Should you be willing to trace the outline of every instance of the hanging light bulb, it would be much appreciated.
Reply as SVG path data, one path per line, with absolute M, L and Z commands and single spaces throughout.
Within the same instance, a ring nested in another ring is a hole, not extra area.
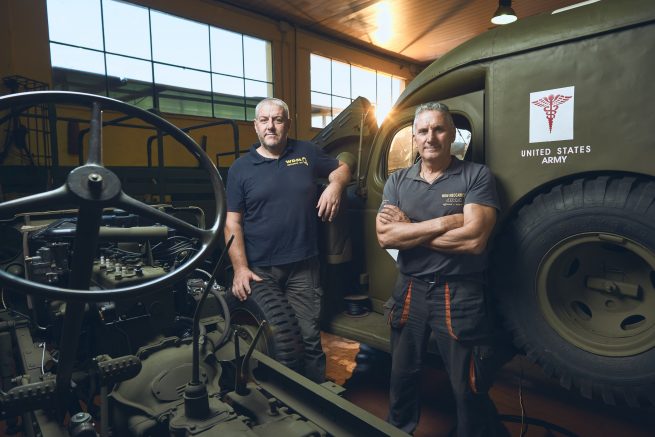
M 511 6 L 511 0 L 499 0 L 499 6 L 491 19 L 491 23 L 499 25 L 505 25 L 513 22 L 517 20 L 516 14 Z

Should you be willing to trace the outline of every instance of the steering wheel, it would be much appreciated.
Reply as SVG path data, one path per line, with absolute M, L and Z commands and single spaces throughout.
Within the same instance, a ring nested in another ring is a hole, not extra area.
M 114 99 L 89 94 L 52 91 L 45 91 L 9 95 L 0 97 L 0 114 L 11 108 L 14 113 L 35 105 L 48 104 L 66 104 L 91 108 L 89 151 L 85 164 L 71 171 L 63 185 L 53 190 L 5 202 L 0 204 L 0 219 L 11 218 L 17 213 L 59 209 L 64 205 L 71 205 L 79 209 L 76 235 L 74 244 L 70 283 L 67 288 L 32 282 L 0 270 L 0 283 L 9 288 L 33 294 L 69 301 L 104 301 L 122 298 L 128 295 L 133 298 L 174 283 L 182 279 L 216 247 L 225 219 L 225 192 L 222 180 L 215 166 L 197 143 L 184 132 L 161 117 L 142 109 Z M 157 129 L 167 132 L 196 157 L 202 168 L 208 172 L 217 209 L 215 220 L 209 229 L 202 229 L 130 197 L 122 189 L 120 179 L 102 164 L 102 110 L 117 111 L 148 123 Z M 103 208 L 116 207 L 174 228 L 179 234 L 199 239 L 201 249 L 185 263 L 161 277 L 135 285 L 98 292 L 89 290 L 90 281 Z
M 60 419 L 64 418 L 67 394 L 70 384 L 84 311 L 84 302 L 113 300 L 127 297 L 134 298 L 180 281 L 216 247 L 225 220 L 226 206 L 224 186 L 217 169 L 198 144 L 190 137 L 172 124 L 155 114 L 114 99 L 88 94 L 68 92 L 46 91 L 16 94 L 0 97 L 0 114 L 7 113 L 18 117 L 22 111 L 35 105 L 62 104 L 85 107 L 91 109 L 89 150 L 86 162 L 69 173 L 64 184 L 53 190 L 5 202 L 0 204 L 0 219 L 11 218 L 18 213 L 61 209 L 64 205 L 78 208 L 77 229 L 74 240 L 69 283 L 67 288 L 32 282 L 0 270 L 0 283 L 10 289 L 30 294 L 63 300 L 67 302 L 61 333 L 60 356 L 57 372 L 57 406 Z M 120 180 L 113 172 L 103 166 L 102 139 L 102 110 L 112 110 L 143 121 L 157 129 L 167 132 L 196 157 L 201 167 L 208 172 L 216 206 L 215 220 L 209 229 L 202 229 L 130 197 L 122 189 Z M 101 291 L 89 291 L 103 208 L 116 207 L 176 229 L 179 234 L 198 239 L 201 245 L 200 250 L 179 267 L 160 277 L 140 284 Z

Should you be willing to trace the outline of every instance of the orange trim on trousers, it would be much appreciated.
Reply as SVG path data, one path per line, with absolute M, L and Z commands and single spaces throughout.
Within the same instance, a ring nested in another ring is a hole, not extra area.
M 403 303 L 403 308 L 400 320 L 400 325 L 403 326 L 406 322 L 408 318 L 410 310 L 411 296 L 412 292 L 413 280 L 410 280 L 408 286 L 407 295 L 406 293 L 405 299 Z
M 448 284 L 446 281 L 445 286 L 445 319 L 447 327 L 449 334 L 453 339 L 458 340 L 457 336 L 454 332 L 452 327 L 451 312 L 451 308 L 450 289 Z
M 475 352 L 471 352 L 470 358 L 469 373 L 469 385 L 472 392 L 477 394 L 478 392 L 476 383 L 475 366 L 474 359 L 475 361 Z

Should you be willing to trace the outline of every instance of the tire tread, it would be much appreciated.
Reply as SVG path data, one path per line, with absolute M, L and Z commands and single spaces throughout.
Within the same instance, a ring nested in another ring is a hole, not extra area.
M 613 377 L 609 373 L 601 380 L 595 380 L 588 374 L 569 369 L 559 351 L 554 351 L 542 346 L 539 339 L 530 334 L 531 326 L 521 324 L 515 315 L 521 311 L 516 302 L 518 293 L 535 293 L 535 290 L 522 290 L 518 278 L 521 269 L 512 261 L 525 255 L 519 250 L 532 240 L 543 238 L 544 221 L 550 225 L 557 223 L 557 215 L 562 214 L 564 218 L 604 208 L 621 211 L 629 217 L 642 223 L 655 223 L 655 182 L 628 175 L 604 175 L 591 178 L 580 178 L 555 186 L 548 191 L 537 195 L 520 209 L 513 220 L 501 232 L 494 247 L 499 252 L 492 255 L 495 287 L 500 311 L 506 328 L 511 334 L 517 347 L 525 352 L 529 360 L 539 365 L 547 375 L 557 378 L 562 386 L 568 389 L 577 389 L 585 398 L 597 398 L 610 405 L 625 404 L 632 407 L 655 406 L 655 377 L 643 376 L 641 384 Z

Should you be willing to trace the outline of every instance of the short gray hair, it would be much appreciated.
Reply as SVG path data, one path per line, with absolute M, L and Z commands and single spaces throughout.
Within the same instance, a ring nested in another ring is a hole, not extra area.
M 288 105 L 283 100 L 276 98 L 265 98 L 258 103 L 255 109 L 255 117 L 257 117 L 262 106 L 268 104 L 272 104 L 280 107 L 283 109 L 285 117 L 288 119 L 290 118 Z
M 447 121 L 451 127 L 455 128 L 455 125 L 452 116 L 448 107 L 446 104 L 439 102 L 430 102 L 419 105 L 416 109 L 414 118 L 413 129 L 415 133 L 416 121 L 421 113 L 428 111 L 435 111 L 442 112 L 446 117 Z

